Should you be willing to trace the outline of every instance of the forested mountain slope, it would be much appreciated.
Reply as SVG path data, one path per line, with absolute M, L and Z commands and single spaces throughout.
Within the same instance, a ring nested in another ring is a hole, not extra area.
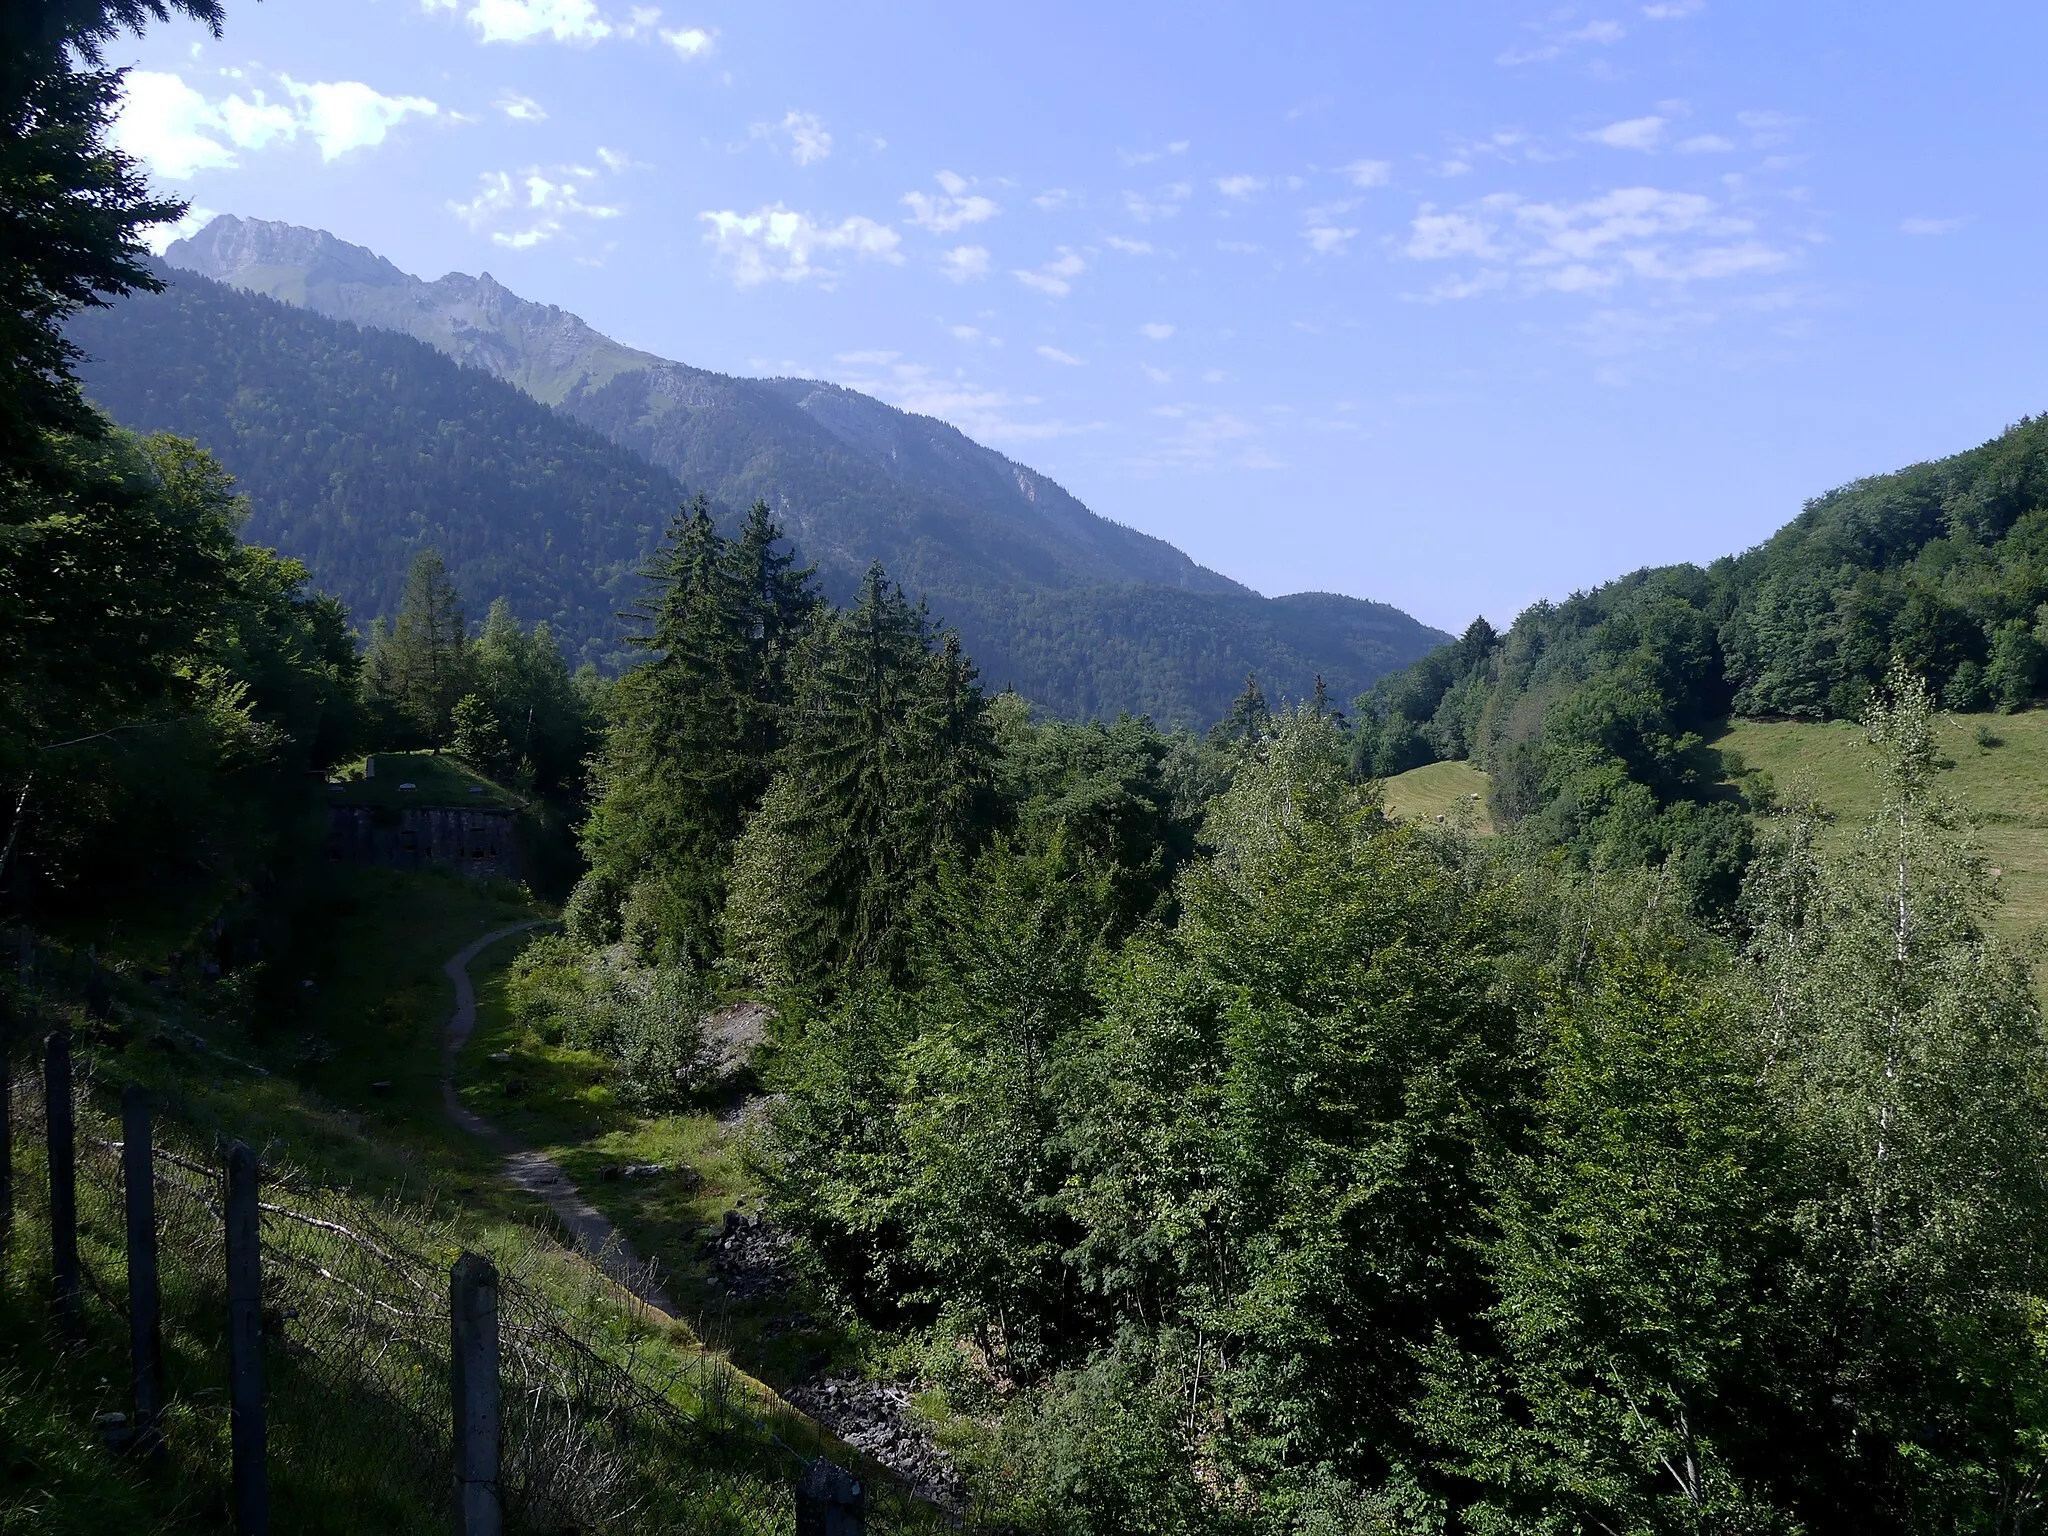
M 479 604 L 504 594 L 524 620 L 548 619 L 578 658 L 617 656 L 621 612 L 638 592 L 638 571 L 687 484 L 519 390 L 403 334 L 339 321 L 186 273 L 171 272 L 171 289 L 78 317 L 71 332 L 89 356 L 82 372 L 93 395 L 124 426 L 189 435 L 217 451 L 254 503 L 248 536 L 306 560 L 321 584 L 344 598 L 361 622 L 392 611 L 407 563 L 420 547 L 441 547 L 457 585 Z M 1079 583 L 1072 549 L 1056 558 L 1025 540 L 981 539 L 973 520 L 932 513 L 899 539 L 890 532 L 886 487 L 813 469 L 788 479 L 749 457 L 751 438 L 698 419 L 707 457 L 723 453 L 734 472 L 714 482 L 742 497 L 793 503 L 776 485 L 814 488 L 809 522 L 790 514 L 795 543 L 832 593 L 850 592 L 873 558 L 957 627 L 987 680 L 1069 715 L 1133 710 L 1202 725 L 1219 716 L 1249 670 L 1278 692 L 1305 696 L 1319 672 L 1337 692 L 1353 692 L 1423 652 L 1441 636 L 1389 606 L 1311 594 L 1270 601 L 1244 589 L 1201 591 L 1162 582 Z M 802 410 L 778 398 L 776 408 L 806 424 Z
M 1388 775 L 1431 761 L 1468 758 L 1490 770 L 1495 821 L 1522 823 L 1599 858 L 1627 863 L 1679 854 L 1694 879 L 1727 895 L 1745 858 L 1747 832 L 1696 743 L 1724 717 L 1858 718 L 1894 663 L 1923 679 L 1950 710 L 2024 709 L 2048 695 L 2048 418 L 2028 418 L 1979 448 L 1853 483 L 1818 498 L 1762 546 L 1711 564 L 1638 571 L 1557 604 L 1537 603 L 1501 636 L 1482 623 L 1361 698 L 1354 761 L 1358 771 Z

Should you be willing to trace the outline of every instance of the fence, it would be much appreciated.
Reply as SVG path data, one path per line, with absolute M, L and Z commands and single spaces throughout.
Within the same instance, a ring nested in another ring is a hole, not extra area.
M 722 1358 L 661 1346 L 623 1319 L 610 1282 L 593 1269 L 556 1259 L 547 1290 L 534 1279 L 546 1256 L 464 1254 L 451 1228 L 406 1207 L 322 1185 L 241 1145 L 199 1147 L 151 1122 L 140 1091 L 129 1089 L 116 1120 L 72 1077 L 69 1044 L 61 1032 L 47 1041 L 40 1086 L 7 1069 L 0 1136 L 0 1242 L 11 1230 L 15 1201 L 41 1201 L 50 1246 L 53 1323 L 65 1338 L 82 1338 L 88 1297 L 126 1321 L 133 1413 L 108 1434 L 127 1453 L 161 1462 L 171 1412 L 203 1420 L 226 1397 L 236 1531 L 249 1536 L 269 1531 L 269 1464 L 288 1457 L 301 1487 L 366 1507 L 389 1506 L 388 1530 L 455 1529 L 471 1536 L 523 1531 L 634 1530 L 675 1497 L 664 1470 L 704 1461 L 706 1449 L 776 1461 L 793 1490 L 799 1536 L 847 1536 L 864 1528 L 862 1483 L 824 1459 L 825 1442 L 794 1414 L 778 1420 Z M 175 1317 L 186 1335 L 225 1337 L 225 1357 L 166 1376 L 162 1320 Z M 41 1142 L 45 1178 L 19 1178 L 15 1154 Z M 567 1305 L 560 1294 L 566 1276 L 583 1288 Z

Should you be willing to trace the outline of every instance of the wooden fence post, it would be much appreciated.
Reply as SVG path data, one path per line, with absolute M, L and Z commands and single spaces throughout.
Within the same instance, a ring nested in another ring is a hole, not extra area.
M 70 1043 L 68 1033 L 60 1028 L 46 1039 L 44 1073 L 48 1156 L 49 1210 L 54 1305 L 59 1329 L 74 1340 L 83 1336 L 76 1220 L 75 1154 Z
M 0 1285 L 4 1285 L 7 1274 L 14 1220 L 14 1191 L 12 1113 L 12 1050 L 15 1033 L 15 1018 L 4 996 L 0 994 Z
M 157 1233 L 154 1200 L 152 1126 L 146 1094 L 140 1085 L 130 1084 L 122 1094 L 123 1159 L 135 1442 L 137 1452 L 153 1456 L 158 1445 L 162 1374 Z
M 258 1173 L 255 1155 L 239 1140 L 230 1147 L 227 1159 L 226 1244 L 230 1372 L 230 1418 L 234 1512 L 236 1536 L 268 1536 L 269 1524 L 261 1338 Z
M 862 1536 L 865 1530 L 866 1504 L 864 1488 L 858 1479 L 821 1456 L 810 1461 L 800 1475 L 796 1491 L 796 1536 Z
M 464 1251 L 451 1269 L 451 1370 L 454 1464 L 460 1536 L 501 1536 L 503 1519 L 500 1483 L 501 1417 L 497 1271 L 488 1258 Z

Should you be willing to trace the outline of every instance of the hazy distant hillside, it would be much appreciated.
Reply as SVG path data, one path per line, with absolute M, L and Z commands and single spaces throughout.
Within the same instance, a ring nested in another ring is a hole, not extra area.
M 83 373 L 94 396 L 124 425 L 191 435 L 219 453 L 254 503 L 249 536 L 307 560 L 321 583 L 347 600 L 361 621 L 392 610 L 406 562 L 423 545 L 440 546 L 474 611 L 504 593 L 523 619 L 549 618 L 581 658 L 615 657 L 637 570 L 686 489 L 677 478 L 500 380 L 394 331 L 361 328 L 188 274 L 174 273 L 171 291 L 80 316 L 71 333 L 90 356 Z M 1440 636 L 1394 608 L 1338 597 L 1261 598 L 1240 588 L 1210 592 L 1142 582 L 1060 583 L 1083 543 L 1069 538 L 1060 560 L 1026 539 L 976 541 L 988 524 L 933 513 L 899 541 L 853 485 L 814 465 L 811 479 L 759 471 L 758 487 L 787 508 L 809 495 L 810 518 L 790 517 L 801 550 L 842 594 L 877 554 L 942 617 L 955 622 L 991 686 L 1010 685 L 1065 715 L 1134 711 L 1201 724 L 1220 715 L 1250 670 L 1274 693 L 1305 694 L 1319 671 L 1340 698 L 1424 653 Z M 747 442 L 721 438 L 701 419 L 705 455 L 749 463 Z M 772 408 L 804 424 L 812 418 L 774 388 L 762 389 Z M 1116 526 L 1081 514 L 1080 535 Z M 984 461 L 968 458 L 958 472 L 971 477 Z

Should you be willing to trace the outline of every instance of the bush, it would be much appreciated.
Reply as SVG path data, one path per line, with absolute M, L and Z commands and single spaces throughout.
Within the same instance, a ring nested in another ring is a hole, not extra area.
M 612 1060 L 615 1070 L 614 1086 L 621 1101 L 642 1113 L 674 1111 L 715 1076 L 719 1065 L 707 1043 L 703 1022 L 711 1001 L 693 974 L 672 966 L 634 966 L 620 949 L 584 950 L 566 935 L 547 935 L 533 941 L 512 965 L 506 993 L 515 1018 L 544 1041 L 596 1052 Z

